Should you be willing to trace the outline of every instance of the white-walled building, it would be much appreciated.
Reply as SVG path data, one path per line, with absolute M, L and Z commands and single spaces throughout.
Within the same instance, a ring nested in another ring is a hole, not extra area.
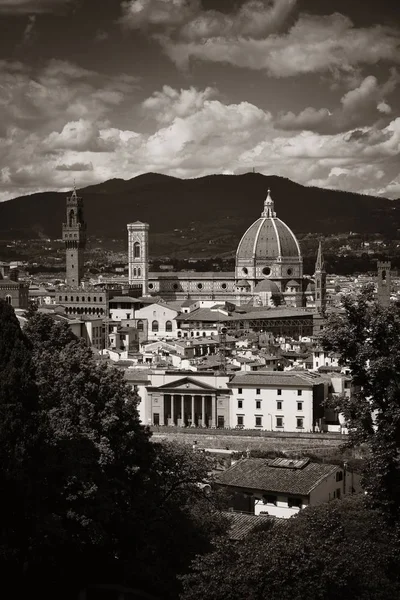
M 229 426 L 233 428 L 258 429 L 273 431 L 298 432 L 311 432 L 320 430 L 323 413 L 322 401 L 327 397 L 328 382 L 308 373 L 272 371 L 258 372 L 252 373 L 240 373 L 234 376 L 228 386 L 232 392 L 230 400 L 230 419 Z
M 109 318 L 113 321 L 131 320 L 135 318 L 135 310 L 137 306 L 140 306 L 140 302 L 135 298 L 127 296 L 117 296 L 109 299 Z
M 178 314 L 177 310 L 171 308 L 164 304 L 154 303 L 140 309 L 135 312 L 136 326 L 140 333 L 144 326 L 144 321 L 147 321 L 148 327 L 148 340 L 153 341 L 163 339 L 177 339 L 177 325 L 176 318 Z
M 323 351 L 323 350 L 319 348 L 314 350 L 313 351 L 313 370 L 316 371 L 322 367 L 335 368 L 339 368 L 339 355 L 334 353 L 328 353 Z
M 225 471 L 218 475 L 217 484 L 227 489 L 233 494 L 231 501 L 233 509 L 258 515 L 267 515 L 284 518 L 288 518 L 296 514 L 302 509 L 308 506 L 314 506 L 343 497 L 345 492 L 344 478 L 344 471 L 340 466 L 321 463 L 313 463 L 307 458 L 299 460 L 286 458 L 268 459 L 249 458 L 240 460 Z M 352 489 L 347 487 L 348 493 L 353 493 Z

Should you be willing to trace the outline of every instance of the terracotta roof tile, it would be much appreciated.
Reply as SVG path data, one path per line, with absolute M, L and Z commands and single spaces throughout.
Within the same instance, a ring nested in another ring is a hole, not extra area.
M 302 468 L 289 468 L 285 467 L 271 466 L 271 460 L 265 459 L 250 458 L 240 460 L 216 478 L 216 482 L 226 486 L 257 490 L 265 492 L 271 492 L 307 496 L 315 486 L 321 482 L 324 478 L 335 472 L 339 468 L 335 465 L 309 462 Z

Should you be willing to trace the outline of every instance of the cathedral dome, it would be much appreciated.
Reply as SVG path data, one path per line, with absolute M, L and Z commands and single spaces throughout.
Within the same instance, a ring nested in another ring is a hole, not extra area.
M 301 254 L 298 242 L 294 234 L 288 226 L 276 216 L 272 199 L 268 190 L 268 195 L 264 205 L 264 210 L 260 218 L 249 227 L 243 236 L 239 244 L 237 251 L 237 260 L 246 260 L 266 261 L 275 260 L 279 258 L 288 258 L 301 259 Z

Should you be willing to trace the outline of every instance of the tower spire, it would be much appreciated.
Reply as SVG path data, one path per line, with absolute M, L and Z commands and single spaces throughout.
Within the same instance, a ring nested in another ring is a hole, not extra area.
M 276 217 L 276 213 L 274 210 L 274 202 L 271 196 L 271 191 L 272 190 L 268 189 L 267 197 L 264 202 L 264 209 L 262 213 L 262 217 L 268 217 L 272 218 Z
M 324 260 L 321 239 L 319 242 L 317 257 L 315 267 L 315 272 L 325 272 L 325 265 Z

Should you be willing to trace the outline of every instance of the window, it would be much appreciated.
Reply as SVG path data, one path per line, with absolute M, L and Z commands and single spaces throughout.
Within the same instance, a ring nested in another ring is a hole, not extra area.
M 261 409 L 261 401 L 257 400 L 256 403 L 256 409 Z
M 78 295 L 76 298 L 76 302 L 79 302 L 79 298 Z
M 138 277 L 142 276 L 141 275 L 141 270 L 142 269 L 138 268 Z
M 259 395 L 261 394 L 261 389 L 257 388 L 256 390 L 256 394 Z
M 302 499 L 300 498 L 290 498 L 289 496 L 288 501 L 288 508 L 295 507 L 301 508 L 302 506 Z
M 131 317 L 131 313 L 126 313 L 126 319 L 130 319 Z
M 302 390 L 300 389 L 298 390 L 297 391 L 297 395 L 300 396 L 302 395 Z
M 197 286 L 197 287 L 200 291 L 203 287 L 202 283 L 198 283 Z
M 154 320 L 152 323 L 152 332 L 158 332 L 159 330 L 159 324 L 157 320 Z
M 12 303 L 12 299 L 10 295 L 6 295 L 5 300 L 7 304 L 11 305 Z
M 338 471 L 336 474 L 336 482 L 339 482 L 343 480 L 343 473 L 342 471 Z
M 73 302 L 73 296 L 71 296 L 70 299 L 71 302 Z
M 93 302 L 97 302 L 97 297 L 94 297 L 93 300 Z
M 238 388 L 238 394 L 242 394 L 242 388 Z
M 238 415 L 237 418 L 237 426 L 242 427 L 244 426 L 244 416 L 242 415 Z
M 266 504 L 272 504 L 276 506 L 277 504 L 277 496 L 268 494 L 263 496 L 263 503 Z
M 282 390 L 281 389 L 277 389 L 277 395 L 281 396 L 282 394 Z
M 172 323 L 171 321 L 167 321 L 166 324 L 165 328 L 166 332 L 172 332 Z
M 299 429 L 303 429 L 303 423 L 304 419 L 302 418 L 297 418 L 296 421 L 296 428 Z
M 277 401 L 277 410 L 282 410 L 282 401 Z
M 256 416 L 255 419 L 255 426 L 257 427 L 261 427 L 262 425 L 262 417 L 260 416 Z
M 100 297 L 99 300 L 99 302 L 102 302 L 102 297 Z
M 148 287 L 150 288 L 148 289 L 153 289 L 154 288 L 154 284 L 153 283 L 149 283 Z
M 134 258 L 140 258 L 140 244 L 137 242 L 135 242 L 134 245 Z
M 276 417 L 276 427 L 279 428 L 283 428 L 283 417 Z
M 316 368 L 320 367 L 319 366 L 319 362 L 317 360 L 316 362 Z
M 137 274 L 137 270 L 135 267 L 133 270 L 133 275 L 135 278 Z
M 337 488 L 336 493 L 336 498 L 339 499 L 340 499 L 341 495 L 341 489 L 339 488 Z
M 319 358 L 320 356 L 320 352 L 315 352 L 314 355 L 315 353 L 315 358 Z
M 303 402 L 297 402 L 297 411 L 301 412 L 303 409 Z
M 238 400 L 238 409 L 242 409 L 243 407 L 243 400 Z
M 65 301 L 68 301 L 68 297 L 66 295 L 65 297 Z M 61 295 L 59 298 L 60 302 L 62 299 Z

